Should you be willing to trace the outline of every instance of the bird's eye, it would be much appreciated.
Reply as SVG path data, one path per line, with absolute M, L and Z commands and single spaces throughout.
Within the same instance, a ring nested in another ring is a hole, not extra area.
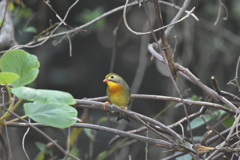
M 113 75 L 109 78 L 113 79 L 115 77 Z

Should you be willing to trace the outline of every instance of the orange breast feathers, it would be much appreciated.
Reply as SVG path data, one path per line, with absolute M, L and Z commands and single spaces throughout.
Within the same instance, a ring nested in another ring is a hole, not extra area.
M 111 94 L 118 94 L 122 92 L 123 90 L 123 86 L 121 84 L 112 82 L 110 81 L 107 82 L 108 86 L 108 89 Z

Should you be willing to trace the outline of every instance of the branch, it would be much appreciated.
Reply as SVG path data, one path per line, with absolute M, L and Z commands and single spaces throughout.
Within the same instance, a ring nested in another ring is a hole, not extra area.
M 46 37 L 40 38 L 32 42 L 30 42 L 24 45 L 14 45 L 11 49 L 29 48 L 33 48 L 37 46 L 39 46 L 46 42 L 47 40 L 61 36 L 66 36 L 64 35 L 70 34 L 68 35 L 74 34 L 80 31 L 84 28 L 91 25 L 96 22 L 108 16 L 113 14 L 114 13 L 124 9 L 124 5 L 122 6 L 120 6 L 109 11 L 96 18 L 91 21 L 73 29 L 65 32 L 57 33 L 53 34 L 55 31 L 55 29 L 52 31 L 50 35 Z M 128 7 L 129 7 L 133 6 L 138 5 L 138 1 L 137 3 L 136 1 L 129 4 L 128 3 Z M 173 7 L 174 5 L 170 3 L 159 1 L 159 3 L 164 3 L 162 4 L 168 5 Z M 193 13 L 189 14 L 195 18 L 196 17 Z M 6 52 L 7 50 L 3 51 L 1 51 L 0 54 L 2 54 Z M 189 11 L 185 11 L 185 9 L 183 12 L 189 13 Z M 68 9 L 67 14 L 69 11 Z M 75 4 L 74 2 L 73 6 Z M 66 15 L 64 18 L 65 19 Z M 38 45 L 33 45 L 36 44 Z M 176 6 L 175 8 L 177 8 Z M 62 25 L 62 22 L 61 23 Z
M 74 159 L 78 160 L 80 159 L 66 152 L 59 144 L 46 134 L 38 128 L 33 125 L 32 125 L 26 120 L 20 117 L 20 116 L 13 112 L 9 110 L 4 106 L 1 106 L 8 112 L 9 112 L 13 115 L 21 120 L 34 129 L 41 134 L 47 139 L 52 142 L 55 146 L 67 156 L 68 156 Z M 11 124 L 7 125 L 7 126 L 11 126 L 9 125 Z
M 150 123 L 153 125 L 155 125 L 161 128 L 166 132 L 173 136 L 175 139 L 176 140 L 183 141 L 182 137 L 180 136 L 174 131 L 165 125 L 155 120 L 143 115 L 137 113 L 132 111 L 123 109 L 114 105 L 109 105 L 109 103 L 106 107 L 107 109 L 119 112 L 121 112 L 125 113 L 129 116 L 137 120 L 139 118 Z M 76 106 L 77 105 L 87 105 L 87 107 L 96 108 L 102 108 L 103 110 L 104 104 L 105 103 L 92 101 L 86 100 L 76 100 L 77 102 Z M 138 118 L 136 118 L 137 116 Z M 143 125 L 145 125 L 144 123 Z M 146 127 L 148 127 L 147 125 Z
M 131 98 L 134 99 L 144 99 L 161 100 L 165 101 L 182 102 L 181 99 L 181 98 L 172 97 L 166 96 L 156 95 L 138 94 L 131 94 Z M 231 114 L 235 114 L 236 112 L 227 108 L 222 105 L 214 103 L 207 102 L 201 101 L 196 101 L 187 99 L 183 99 L 184 103 L 188 104 L 189 105 L 194 105 L 205 106 L 209 107 L 223 110 Z M 95 101 L 102 101 L 100 102 L 106 101 L 108 100 L 107 96 L 103 96 L 105 97 L 102 97 L 90 98 L 84 100 Z M 97 109 L 101 109 L 103 108 L 99 108 Z
M 119 130 L 111 128 L 98 125 L 83 123 L 76 123 L 70 127 L 79 128 L 87 128 L 96 130 L 101 131 L 107 132 L 116 135 L 118 135 L 122 137 L 126 137 L 135 139 L 139 141 L 145 142 L 156 145 L 156 146 L 164 148 L 172 149 L 177 150 L 183 152 L 183 151 L 187 151 L 191 152 L 195 154 L 195 152 L 190 148 L 185 148 L 187 147 L 180 144 L 173 144 L 163 140 L 151 138 L 146 137 L 139 135 L 134 134 L 129 132 Z M 12 123 L 7 126 L 12 127 L 29 127 L 33 126 L 38 127 L 51 127 L 46 125 L 38 123 L 30 123 L 32 124 L 24 123 Z
M 215 91 L 205 85 L 194 75 L 188 69 L 184 67 L 179 64 L 175 63 L 175 66 L 177 70 L 177 73 L 184 77 L 186 79 L 197 85 L 206 93 L 214 100 L 217 102 L 222 102 L 227 105 L 231 107 L 235 112 L 239 112 L 237 107 L 232 103 L 222 96 L 218 95 Z M 160 55 L 154 50 L 152 45 L 150 45 L 147 47 L 151 49 L 149 50 L 152 55 L 162 62 L 164 62 L 165 64 L 163 57 Z
M 151 31 L 145 32 L 137 32 L 131 29 L 128 24 L 126 18 L 126 10 L 128 6 L 129 8 L 128 1 L 129 0 L 127 0 L 125 4 L 125 6 L 123 10 L 123 15 L 124 23 L 128 30 L 134 34 L 140 36 L 149 34 L 153 33 Z M 174 25 L 181 22 L 187 18 L 192 14 L 193 14 L 192 12 L 194 11 L 195 7 L 193 7 L 190 11 L 186 11 L 187 13 L 187 15 L 183 17 L 179 20 L 173 22 L 169 24 L 158 28 L 152 31 L 155 32 L 162 30 L 171 26 L 175 26 Z
M 0 50 L 7 49 L 15 45 L 17 45 L 17 42 L 15 41 L 14 34 L 14 26 L 12 21 L 11 12 L 9 11 L 8 0 L 2 0 L 0 4 L 0 12 L 1 17 L 0 18 L 2 21 L 2 23 L 0 25 Z

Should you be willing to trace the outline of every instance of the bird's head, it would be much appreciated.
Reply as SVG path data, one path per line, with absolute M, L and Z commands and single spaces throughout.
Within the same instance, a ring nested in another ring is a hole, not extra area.
M 108 73 L 110 74 L 106 75 L 105 80 L 104 78 L 103 82 L 109 82 L 118 83 L 122 84 L 124 81 L 122 77 L 115 73 Z

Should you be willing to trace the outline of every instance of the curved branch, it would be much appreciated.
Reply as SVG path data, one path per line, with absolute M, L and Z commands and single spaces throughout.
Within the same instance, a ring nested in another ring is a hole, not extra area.
M 156 146 L 164 148 L 173 149 L 180 151 L 187 151 L 191 152 L 195 154 L 194 149 L 193 151 L 190 144 L 187 148 L 186 146 L 188 145 L 174 144 L 170 143 L 166 141 L 158 139 L 150 138 L 128 132 L 115 129 L 98 125 L 91 124 L 85 123 L 76 123 L 70 127 L 79 128 L 87 128 L 96 130 L 101 131 L 107 132 L 112 134 L 121 136 L 122 137 L 126 137 L 135 139 L 139 141 L 145 142 L 156 145 Z M 51 127 L 46 125 L 38 123 L 30 123 L 32 124 L 24 123 L 12 123 L 7 126 L 12 127 L 27 127 L 31 126 L 40 127 Z
M 65 32 L 57 33 L 53 34 L 55 31 L 55 29 L 53 30 L 49 36 L 38 39 L 36 41 L 30 42 L 24 45 L 18 45 L 12 46 L 16 49 L 17 47 L 18 49 L 23 48 L 31 48 L 42 45 L 43 43 L 50 39 L 55 38 L 61 36 L 65 36 L 67 34 L 72 35 L 70 34 L 74 34 L 80 31 L 84 28 L 91 25 L 96 22 L 114 13 L 124 9 L 124 5 L 122 6 L 120 6 L 109 11 L 96 18 L 91 21 L 73 29 Z M 128 3 L 128 7 L 138 5 L 138 1 L 137 3 L 136 1 L 129 4 Z M 171 6 L 176 6 L 174 5 L 170 3 L 159 1 L 159 3 L 163 3 L 163 4 Z M 196 17 L 193 13 L 189 14 L 195 18 Z M 3 51 L 1 51 L 0 54 L 2 54 L 6 52 L 7 50 Z M 186 13 L 189 13 L 189 11 L 186 11 Z M 74 2 L 73 6 L 75 4 Z M 178 7 L 174 7 L 176 8 Z M 44 42 L 42 42 L 43 40 Z M 62 22 L 61 23 L 62 25 Z M 40 42 L 42 43 L 39 43 Z M 37 45 L 34 45 L 35 44 Z
M 144 32 L 137 32 L 131 29 L 128 24 L 126 18 L 126 9 L 128 5 L 128 0 L 126 0 L 126 1 L 123 11 L 123 15 L 124 23 L 128 30 L 134 34 L 137 35 L 144 35 L 151 34 L 152 32 L 152 31 Z M 191 15 L 195 8 L 194 6 L 187 14 L 187 15 L 182 18 L 181 19 L 171 23 L 171 24 L 166 25 L 160 28 L 158 28 L 154 30 L 153 31 L 154 32 L 156 32 L 164 29 L 174 25 L 178 23 L 179 23 L 187 18 Z
M 176 140 L 183 141 L 182 137 L 180 136 L 174 131 L 165 125 L 155 120 L 143 115 L 137 113 L 132 111 L 123 109 L 114 105 L 107 105 L 106 108 L 110 110 L 126 113 L 126 114 L 135 119 L 138 120 L 138 119 L 139 118 L 145 121 L 147 121 L 153 125 L 159 126 L 161 128 L 168 133 L 173 136 Z M 98 108 L 104 108 L 104 103 L 100 102 L 91 101 L 87 100 L 75 100 L 77 101 L 77 105 L 83 105 L 92 106 L 90 107 L 94 108 L 94 106 Z M 139 117 L 137 118 L 135 117 Z M 143 125 L 145 125 L 144 123 Z M 148 127 L 147 125 L 146 127 Z
M 55 141 L 45 133 L 41 130 L 33 125 L 32 125 L 26 120 L 22 118 L 17 114 L 9 110 L 3 105 L 2 108 L 8 112 L 9 112 L 13 115 L 21 120 L 34 129 L 39 133 L 43 135 L 44 137 L 50 141 L 61 151 L 65 154 L 65 155 L 77 160 L 81 160 L 80 159 L 74 156 L 69 153 L 68 153 Z M 6 125 L 9 126 L 11 125 Z

